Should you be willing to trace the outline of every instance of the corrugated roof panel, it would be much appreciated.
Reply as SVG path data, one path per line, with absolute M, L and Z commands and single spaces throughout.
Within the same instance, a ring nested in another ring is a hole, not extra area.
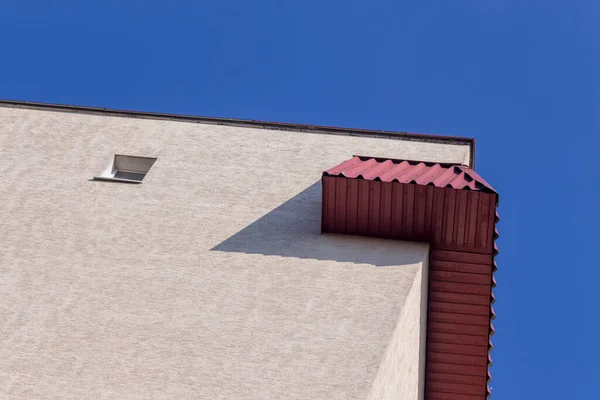
M 472 169 L 462 165 L 431 163 L 403 160 L 381 159 L 370 157 L 356 156 L 324 172 L 324 176 L 342 176 L 348 178 L 354 178 L 387 182 L 411 183 L 421 185 L 430 185 L 438 187 L 451 187 L 455 189 L 464 189 L 497 193 L 492 187 Z

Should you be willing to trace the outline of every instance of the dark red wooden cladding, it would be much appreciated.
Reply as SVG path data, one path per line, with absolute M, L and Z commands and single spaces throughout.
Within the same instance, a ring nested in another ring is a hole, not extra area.
M 429 303 L 429 311 L 431 312 L 436 311 L 450 313 L 473 315 L 480 315 L 485 316 L 489 318 L 490 311 L 489 307 L 469 304 L 460 304 L 444 302 L 438 302 L 430 300 Z
M 487 388 L 490 342 L 493 327 L 490 322 L 494 315 L 491 306 L 493 301 L 494 239 L 498 236 L 495 231 L 497 194 L 481 177 L 467 167 L 461 166 L 356 157 L 325 172 L 323 178 L 323 205 L 322 232 L 365 235 L 373 237 L 430 242 L 431 248 L 430 257 L 426 400 L 481 399 L 490 395 Z
M 431 242 L 436 244 L 436 249 L 459 250 L 464 252 L 491 255 L 492 249 L 492 234 L 471 233 L 468 228 L 474 226 L 470 219 L 478 221 L 482 218 L 489 220 L 482 226 L 490 228 L 493 224 L 493 216 L 488 207 L 495 199 L 493 194 L 443 189 L 445 194 L 436 193 L 435 188 L 420 187 L 416 185 L 362 180 L 351 180 L 344 178 L 323 176 L 323 183 L 323 220 L 322 231 L 327 232 L 349 234 L 359 234 L 374 237 Z M 479 203 L 488 205 L 479 207 L 485 214 L 476 213 L 466 207 L 472 196 L 477 196 Z M 458 262 L 476 262 L 468 260 L 469 256 L 465 256 Z
M 431 254 L 432 262 L 439 261 L 452 261 L 464 263 L 469 264 L 489 264 L 491 261 L 492 255 L 487 253 L 481 254 L 477 254 L 466 252 L 441 250 L 433 247 Z
M 432 279 L 449 282 L 466 283 L 489 285 L 490 281 L 490 276 L 486 275 L 460 272 L 446 271 L 435 270 L 430 272 L 430 278 Z
M 487 295 L 489 292 L 489 285 L 469 284 L 465 284 L 453 282 L 446 281 L 443 279 L 437 279 L 433 280 L 430 280 L 429 289 L 441 292 L 460 293 L 470 294 Z
M 429 351 L 433 352 L 442 353 L 452 354 L 467 355 L 482 356 L 486 357 L 488 352 L 487 345 L 482 345 L 478 346 L 474 345 L 461 345 L 457 344 L 437 343 L 429 343 Z
M 490 300 L 490 296 L 482 295 L 478 295 L 458 293 L 439 291 L 430 289 L 429 294 L 429 301 L 453 303 L 460 304 L 477 305 L 489 307 L 491 302 Z
M 431 322 L 443 322 L 455 324 L 475 325 L 489 327 L 489 316 L 481 315 L 459 314 L 441 311 L 433 311 L 429 310 L 429 317 Z
M 438 332 L 429 332 L 429 341 L 439 343 L 463 344 L 472 345 L 478 345 L 487 346 L 490 339 L 486 336 L 478 337 L 471 335 L 454 334 L 450 333 Z
M 488 365 L 486 357 L 477 356 L 471 355 L 461 355 L 445 353 L 440 353 L 431 351 L 427 351 L 427 357 L 429 362 L 432 362 L 448 364 L 464 365 L 473 366 L 481 366 L 485 367 Z
M 478 395 L 468 395 L 464 394 L 446 393 L 435 392 L 431 390 L 426 391 L 426 396 L 427 400 L 480 400 L 482 396 Z
M 488 337 L 489 331 L 489 326 L 480 326 L 469 323 L 461 323 L 461 321 L 457 322 L 438 322 L 433 319 L 429 318 L 428 327 L 428 331 L 433 332 L 447 333 L 468 335 L 477 336 Z
M 380 203 L 379 226 L 382 237 L 391 237 L 391 218 L 392 208 L 391 204 L 392 200 L 392 184 L 387 182 L 382 182 L 380 188 Z
M 380 230 L 380 226 L 381 186 L 381 182 L 373 181 L 375 182 L 369 182 L 369 209 L 368 228 L 368 232 L 370 236 L 374 236 L 385 237 L 384 233 Z
M 449 374 L 432 372 L 427 374 L 427 380 L 430 382 L 444 382 L 464 384 L 481 385 L 485 385 L 487 380 L 485 377 L 476 376 Z
M 370 187 L 369 182 L 363 180 L 359 180 L 358 195 L 358 202 L 357 207 L 358 211 L 357 224 L 358 227 L 357 230 L 359 234 L 368 235 L 369 217 L 369 193 Z M 326 179 L 336 179 L 323 177 L 324 181 Z
M 451 363 L 436 362 L 428 365 L 428 373 L 432 373 L 439 372 L 448 374 L 452 374 L 462 376 L 469 376 L 482 377 L 487 380 L 487 366 L 467 365 Z
M 491 276 L 492 271 L 492 267 L 488 264 L 481 264 L 465 263 L 449 261 L 439 260 L 431 260 L 430 265 L 430 270 L 435 271 L 449 271 L 462 272 L 474 274 L 483 274 L 487 276 Z
M 445 382 L 429 381 L 427 384 L 427 389 L 434 392 L 449 393 L 460 394 L 477 395 L 481 395 L 479 385 L 473 384 L 464 384 Z
M 347 182 L 346 180 L 335 180 L 335 207 L 334 226 L 337 226 L 336 230 L 347 232 L 346 227 L 346 206 L 348 197 L 346 192 Z
M 347 184 L 346 193 L 347 197 L 346 212 L 347 212 L 346 219 L 346 230 L 348 234 L 356 234 L 358 230 L 358 210 L 359 200 L 358 196 L 359 190 L 359 180 L 347 180 Z

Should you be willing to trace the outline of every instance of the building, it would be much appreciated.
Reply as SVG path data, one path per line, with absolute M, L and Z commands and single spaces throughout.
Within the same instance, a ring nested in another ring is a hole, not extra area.
M 0 161 L 2 202 L 0 268 L 0 399 L 386 399 L 469 400 L 486 398 L 492 317 L 496 192 L 473 171 L 475 151 L 473 139 L 122 111 L 82 107 L 3 101 L 0 105 Z

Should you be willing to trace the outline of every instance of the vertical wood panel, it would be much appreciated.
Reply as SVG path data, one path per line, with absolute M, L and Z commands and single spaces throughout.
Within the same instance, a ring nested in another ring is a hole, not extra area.
M 492 221 L 492 216 L 491 203 L 490 199 L 493 195 L 483 194 L 480 197 L 480 202 L 478 224 L 477 233 L 476 248 L 481 249 L 488 249 L 488 237 L 490 237 L 490 224 Z
M 403 187 L 403 231 L 405 238 L 409 240 L 413 238 L 414 232 L 414 195 L 415 185 L 409 184 L 404 184 Z
M 328 193 L 329 189 L 328 184 L 329 186 L 328 179 L 330 177 L 323 177 L 321 180 L 322 199 L 322 203 L 321 208 L 322 208 L 321 217 L 321 232 L 327 232 L 330 228 L 326 219 L 330 217 L 327 209 L 328 205 Z
M 495 243 L 494 242 L 494 238 L 497 233 L 496 227 L 495 223 L 497 214 L 496 205 L 496 196 L 492 194 L 485 194 L 484 198 L 487 197 L 489 202 L 490 215 L 489 219 L 488 228 L 489 232 L 486 239 L 486 245 L 484 249 L 492 253 L 494 252 Z
M 432 221 L 434 214 L 433 200 L 434 186 L 425 186 L 426 190 L 426 200 L 425 223 L 425 230 L 424 234 L 428 240 L 432 240 L 432 234 L 433 230 Z
M 358 216 L 358 180 L 354 179 L 346 179 L 347 183 L 346 193 L 347 195 L 347 200 L 346 209 L 347 213 L 346 218 L 346 230 L 348 234 L 357 234 Z
M 335 217 L 335 178 L 329 177 L 323 177 L 322 181 L 323 201 L 323 209 L 324 211 L 322 219 L 322 232 L 335 232 L 335 227 L 334 223 Z
M 479 202 L 480 194 L 477 192 L 469 192 L 468 201 L 467 211 L 466 234 L 466 247 L 473 250 L 476 246 L 475 245 L 477 230 L 477 223 L 479 206 Z
M 369 182 L 364 180 L 358 180 L 358 205 L 357 209 L 358 213 L 357 220 L 357 233 L 363 235 L 368 235 L 369 217 L 369 196 L 370 198 Z
M 388 182 L 381 182 L 381 191 L 380 228 L 381 236 L 387 238 L 391 237 L 391 218 L 392 210 L 392 183 Z
M 369 202 L 369 221 L 368 230 L 369 234 L 376 237 L 380 237 L 380 208 L 381 198 L 381 182 L 377 181 L 368 181 L 370 189 Z
M 425 235 L 425 228 L 427 200 L 426 193 L 426 186 L 418 185 L 413 185 L 415 188 L 415 208 L 414 235 L 416 239 L 422 240 Z
M 347 178 L 336 178 L 335 185 L 335 228 L 337 233 L 346 234 L 346 209 L 347 199 L 346 192 L 347 182 Z
M 403 232 L 402 228 L 403 220 L 403 185 L 396 182 L 392 182 L 392 217 L 391 230 L 393 238 L 401 238 Z
M 430 240 L 432 246 L 429 290 L 427 377 L 436 377 L 427 381 L 427 400 L 441 398 L 442 390 L 453 390 L 459 393 L 442 393 L 449 399 L 471 398 L 481 392 L 484 399 L 487 374 L 490 325 L 491 277 L 493 262 L 493 240 L 495 195 L 473 191 L 400 183 L 323 177 L 323 230 L 379 237 L 387 237 L 408 240 Z
M 455 231 L 453 243 L 457 248 L 465 248 L 465 231 L 466 227 L 467 207 L 467 201 L 469 193 L 465 190 L 461 190 L 457 192 L 456 217 L 455 226 Z
M 445 190 L 442 188 L 437 188 L 437 187 L 433 189 L 434 199 L 434 208 L 433 225 L 434 233 L 433 237 L 434 243 L 441 243 L 444 236 L 444 226 L 445 220 L 444 216 L 445 202 Z
M 442 244 L 447 245 L 452 245 L 454 233 L 455 215 L 456 194 L 456 190 L 446 190 L 444 194 L 445 196 L 444 203 L 445 207 L 444 212 L 445 217 L 444 226 L 444 234 L 442 240 Z

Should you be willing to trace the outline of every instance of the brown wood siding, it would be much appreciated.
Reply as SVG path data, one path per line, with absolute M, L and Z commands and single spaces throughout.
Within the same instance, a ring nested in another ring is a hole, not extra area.
M 429 296 L 426 372 L 426 400 L 461 400 L 484 399 L 490 394 L 487 388 L 493 295 L 494 245 L 496 194 L 470 190 L 464 190 L 395 182 L 383 182 L 371 180 L 329 176 L 323 176 L 323 232 L 364 235 L 373 237 L 430 242 L 431 246 L 429 282 Z

